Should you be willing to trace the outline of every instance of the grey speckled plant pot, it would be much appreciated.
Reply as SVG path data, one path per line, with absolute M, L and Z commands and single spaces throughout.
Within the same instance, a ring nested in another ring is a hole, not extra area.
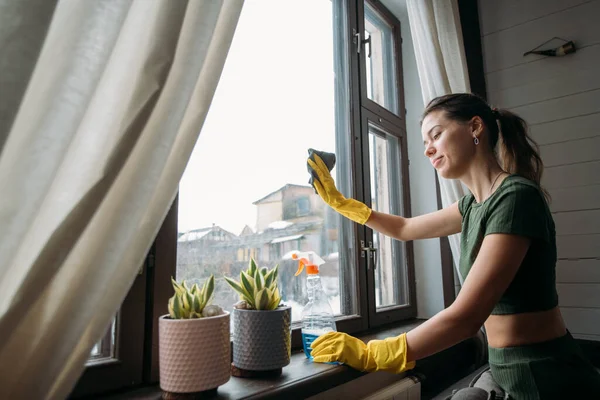
M 281 368 L 289 364 L 291 351 L 291 308 L 287 306 L 268 311 L 233 309 L 233 316 L 234 326 L 233 331 L 233 363 L 235 367 L 245 370 L 254 371 L 267 371 Z

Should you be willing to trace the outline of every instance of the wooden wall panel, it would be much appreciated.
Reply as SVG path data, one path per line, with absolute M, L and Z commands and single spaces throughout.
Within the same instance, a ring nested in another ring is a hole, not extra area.
M 600 113 L 596 113 L 560 120 L 537 124 L 530 124 L 530 135 L 540 146 L 548 144 L 593 137 L 600 135 Z
M 582 92 L 600 88 L 600 76 L 596 65 L 591 64 L 588 68 L 582 69 L 576 74 L 568 72 L 543 79 L 536 79 L 521 85 L 512 87 L 498 91 L 488 91 L 488 100 L 492 105 L 502 104 L 502 108 L 512 108 L 543 101 L 576 94 Z
M 538 2 L 517 0 L 509 0 L 495 1 L 483 0 L 491 4 L 486 4 L 484 7 L 480 6 L 481 31 L 482 35 L 487 35 L 491 33 L 520 25 L 536 19 L 568 9 L 589 1 L 590 0 L 545 0 L 544 7 L 540 7 Z
M 559 297 L 559 305 L 563 307 L 600 308 L 600 284 L 596 283 L 578 283 L 570 284 L 562 283 L 557 285 L 557 289 Z
M 565 307 L 561 307 L 561 311 L 566 324 L 568 328 L 573 334 L 594 335 L 600 335 L 600 324 L 597 322 L 600 321 L 600 309 L 573 308 Z
M 598 160 L 600 160 L 600 135 L 590 138 L 580 139 L 540 146 L 540 153 L 546 167 L 558 166 L 562 165 L 588 162 Z
M 488 93 L 496 93 L 510 88 L 522 86 L 530 84 L 539 80 L 543 80 L 572 73 L 575 70 L 582 68 L 592 68 L 600 62 L 600 44 L 596 44 L 576 50 L 577 52 L 566 57 L 552 58 L 542 58 L 505 69 L 486 73 L 486 85 Z
M 555 188 L 550 191 L 551 198 L 550 209 L 554 212 L 580 210 L 588 210 L 597 208 L 600 197 L 600 185 L 593 185 L 591 186 L 583 186 L 568 188 Z
M 600 13 L 600 1 L 585 2 L 562 12 L 548 15 L 511 28 L 483 36 L 484 56 L 485 54 L 484 64 L 486 72 L 502 70 L 513 66 L 530 62 L 543 57 L 536 55 L 523 56 L 523 53 L 536 47 L 551 38 L 558 37 L 576 40 L 579 47 L 587 46 L 599 43 L 600 31 L 600 25 L 597 20 Z M 545 2 L 535 1 L 537 7 L 545 7 Z
M 567 188 L 581 186 L 587 186 L 600 184 L 600 174 L 597 172 L 600 171 L 600 161 L 596 161 L 592 162 L 544 168 L 546 169 L 542 178 L 542 183 L 547 189 L 562 188 Z
M 513 108 L 511 110 L 518 114 L 530 124 L 534 124 L 541 123 L 591 114 L 600 112 L 600 89 L 598 89 L 573 95 Z
M 558 259 L 579 259 L 600 258 L 600 234 L 590 235 L 559 235 L 556 236 Z
M 553 215 L 556 227 L 556 231 L 563 235 L 575 235 L 596 234 L 600 233 L 600 209 L 595 210 L 574 211 L 557 213 Z
M 588 259 L 584 260 L 559 260 L 556 267 L 556 278 L 558 283 L 593 283 L 600 284 L 600 259 Z

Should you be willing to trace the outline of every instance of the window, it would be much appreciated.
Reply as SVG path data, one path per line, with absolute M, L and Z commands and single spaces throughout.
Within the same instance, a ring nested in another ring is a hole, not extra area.
M 399 23 L 379 2 L 355 0 L 246 0 L 215 96 L 198 141 L 180 183 L 180 191 L 159 232 L 142 270 L 104 339 L 94 349 L 87 370 L 73 393 L 74 397 L 158 381 L 158 317 L 167 313 L 167 300 L 172 296 L 171 275 L 194 284 L 214 274 L 216 281 L 214 301 L 230 311 L 239 298 L 225 282 L 223 276 L 237 276 L 253 257 L 262 266 L 280 265 L 279 283 L 283 302 L 292 306 L 293 319 L 296 324 L 306 299 L 305 276 L 293 277 L 298 265 L 290 256 L 292 250 L 313 250 L 327 261 L 320 269 L 325 290 L 338 317 L 337 326 L 340 331 L 355 332 L 416 315 L 412 244 L 393 241 L 341 216 L 325 205 L 309 184 L 305 161 L 308 147 L 335 153 L 337 160 L 333 173 L 337 188 L 346 196 L 361 200 L 376 210 L 408 216 L 409 205 L 404 107 L 402 92 Z M 299 330 L 293 330 L 293 346 L 301 347 Z
M 297 216 L 304 216 L 309 214 L 310 210 L 310 202 L 308 198 L 306 197 L 302 197 L 304 198 L 299 198 L 296 203 L 296 210 Z
M 86 397 L 94 393 L 103 392 L 129 386 L 140 385 L 143 381 L 143 369 L 145 338 L 145 325 L 147 321 L 144 312 L 144 305 L 147 305 L 146 284 L 149 273 L 145 265 L 140 271 L 120 309 L 101 341 L 94 347 L 86 364 L 86 370 L 71 394 L 73 398 Z
M 409 246 L 377 234 L 342 217 L 327 207 L 309 185 L 305 162 L 309 148 L 335 152 L 337 157 L 335 176 L 337 187 L 347 196 L 361 199 L 380 211 L 404 215 L 409 207 L 403 189 L 406 182 L 406 151 L 401 90 L 398 79 L 399 53 L 398 22 L 378 4 L 317 0 L 290 2 L 251 0 L 245 3 L 219 85 L 201 134 L 180 184 L 176 278 L 201 283 L 212 273 L 216 279 L 215 302 L 230 311 L 239 297 L 224 281 L 223 276 L 237 277 L 253 256 L 261 266 L 280 266 L 279 284 L 283 302 L 292 306 L 293 322 L 299 322 L 302 308 L 306 302 L 305 277 L 294 277 L 296 262 L 290 258 L 293 250 L 313 250 L 327 262 L 320 269 L 326 293 L 336 314 L 343 318 L 339 328 L 345 330 L 359 329 L 415 314 Z M 296 18 L 266 18 L 265 15 L 292 15 Z M 361 16 L 355 24 L 351 6 Z M 219 241 L 210 240 L 216 231 L 222 236 Z M 227 164 L 216 175 L 213 167 Z M 363 34 L 353 36 L 349 33 L 360 28 Z M 312 22 L 310 31 L 305 28 L 308 19 Z
M 105 335 L 93 348 L 88 361 L 86 365 L 88 366 L 111 361 L 116 359 L 116 329 L 117 327 L 118 315 L 113 321 L 110 326 Z
M 367 47 L 366 65 L 366 81 L 367 97 L 371 100 L 391 111 L 399 116 L 398 100 L 399 94 L 397 88 L 396 61 L 395 56 L 396 40 L 393 23 L 387 21 L 382 11 L 378 11 L 375 7 L 367 2 L 365 2 L 364 9 L 365 38 Z
M 353 197 L 352 137 L 348 134 L 351 121 L 349 86 L 350 68 L 348 62 L 350 41 L 346 33 L 347 23 L 345 2 L 320 0 L 289 2 L 258 0 L 245 3 L 218 87 L 201 134 L 180 184 L 179 225 L 181 235 L 177 248 L 177 278 L 202 283 L 212 272 L 216 277 L 215 302 L 229 311 L 240 298 L 224 281 L 223 276 L 237 277 L 247 266 L 251 250 L 259 265 L 271 267 L 279 265 L 279 285 L 283 302 L 292 306 L 293 321 L 299 321 L 303 304 L 307 301 L 304 276 L 294 277 L 298 263 L 290 258 L 292 250 L 314 251 L 328 262 L 321 267 L 323 281 L 331 304 L 337 314 L 345 316 L 359 315 L 357 296 L 351 295 L 358 292 L 357 237 L 353 226 L 328 209 L 308 183 L 306 165 L 307 149 L 313 148 L 337 153 L 337 179 L 340 189 Z M 204 230 L 227 231 L 226 240 L 216 243 L 191 233 Z M 264 18 L 268 15 L 294 15 L 296 18 Z M 349 248 L 341 261 L 336 248 Z M 214 165 L 229 165 L 214 174 Z M 194 260 L 189 261 L 192 249 L 199 249 Z M 268 50 L 256 55 L 257 48 Z M 305 29 L 310 19 L 311 30 Z M 240 260 L 240 250 L 245 256 Z

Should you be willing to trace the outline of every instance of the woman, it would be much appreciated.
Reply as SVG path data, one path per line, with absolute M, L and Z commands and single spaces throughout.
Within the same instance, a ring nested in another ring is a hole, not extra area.
M 488 399 L 492 390 L 497 398 L 532 399 L 571 399 L 583 394 L 600 399 L 600 375 L 586 359 L 566 328 L 559 309 L 555 283 L 556 248 L 554 223 L 546 201 L 546 194 L 540 186 L 543 165 L 533 142 L 528 136 L 526 122 L 509 111 L 492 109 L 484 100 L 472 94 L 451 94 L 434 99 L 427 106 L 422 119 L 422 134 L 426 156 L 442 177 L 461 180 L 472 192 L 447 208 L 422 216 L 406 218 L 373 211 L 357 200 L 344 198 L 337 190 L 326 166 L 316 154 L 307 160 L 315 188 L 324 201 L 341 214 L 388 236 L 404 241 L 445 236 L 461 232 L 461 254 L 459 270 L 465 280 L 461 291 L 452 305 L 409 332 L 394 338 L 371 341 L 367 344 L 345 333 L 331 332 L 318 338 L 312 345 L 312 354 L 317 362 L 339 361 L 363 371 L 385 370 L 397 373 L 414 367 L 415 361 L 440 351 L 474 335 L 484 323 L 489 345 L 489 369 L 472 385 L 455 393 L 452 399 Z

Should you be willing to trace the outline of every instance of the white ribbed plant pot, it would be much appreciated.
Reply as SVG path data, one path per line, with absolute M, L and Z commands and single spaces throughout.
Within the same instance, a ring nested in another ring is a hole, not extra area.
M 250 371 L 268 371 L 278 369 L 290 364 L 291 346 L 291 307 L 286 306 L 267 311 L 261 310 L 253 310 L 233 309 L 234 328 L 233 343 L 233 363 L 235 367 Z
M 160 316 L 159 321 L 159 360 L 160 386 L 163 391 L 177 393 L 194 393 L 214 389 L 229 381 L 231 372 L 230 319 L 230 315 L 227 311 L 225 314 L 213 317 L 193 319 L 171 319 L 168 315 Z

